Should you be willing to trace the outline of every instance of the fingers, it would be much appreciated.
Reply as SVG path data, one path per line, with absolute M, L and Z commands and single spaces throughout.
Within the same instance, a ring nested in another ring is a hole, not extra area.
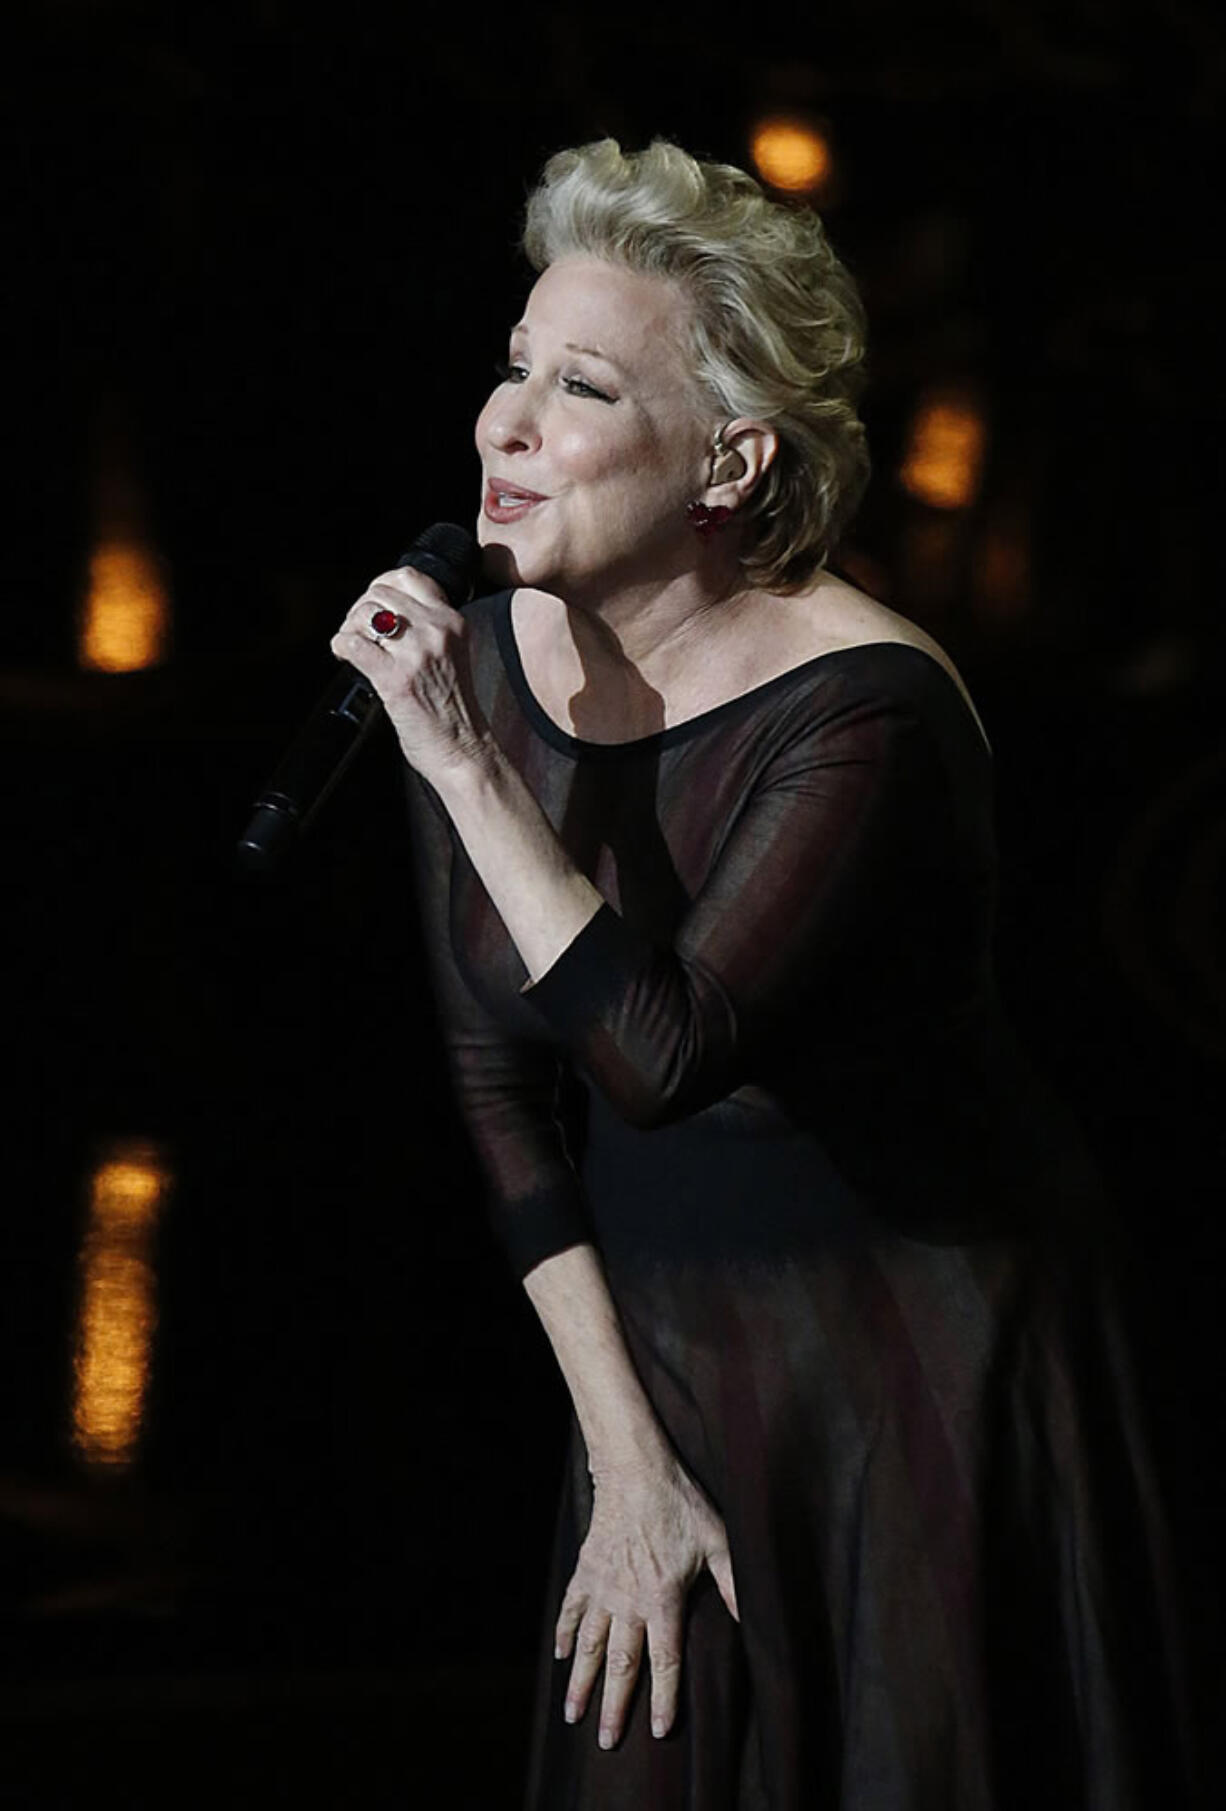
M 605 1655 L 605 1682 L 602 1700 L 598 1741 L 601 1748 L 610 1749 L 619 1741 L 623 1732 L 630 1701 L 639 1673 L 644 1642 L 644 1628 L 642 1622 L 613 1620 L 609 1626 Z
M 351 606 L 330 644 L 332 655 L 353 665 L 388 700 L 388 688 L 403 688 L 410 677 L 426 669 L 451 672 L 456 666 L 465 632 L 463 617 L 449 605 L 435 581 L 408 569 L 383 575 Z M 372 623 L 379 611 L 389 611 L 401 619 L 401 628 L 393 635 L 378 637 Z
M 555 1654 L 560 1660 L 574 1656 L 563 1712 L 568 1723 L 576 1723 L 585 1715 L 602 1663 L 605 1677 L 600 1711 L 599 1746 L 609 1750 L 621 1739 L 641 1667 L 645 1644 L 650 1661 L 652 1735 L 666 1736 L 676 1717 L 682 1664 L 683 1607 L 681 1599 L 646 1624 L 634 1618 L 617 1618 L 590 1605 L 575 1603 L 565 1605 L 556 1629 Z
M 682 1607 L 679 1599 L 676 1606 L 648 1624 L 647 1635 L 651 1682 L 651 1721 L 653 1737 L 664 1737 L 672 1726 L 677 1710 L 682 1660 Z
M 444 611 L 450 614 L 452 609 L 443 590 L 435 580 L 411 567 L 394 569 L 375 578 L 355 605 L 356 609 L 385 607 L 405 613 L 405 605 L 416 606 L 429 613 Z
M 567 1690 L 564 1712 L 567 1723 L 577 1723 L 585 1713 L 594 1683 L 602 1663 L 612 1619 L 608 1613 L 591 1606 L 585 1613 L 577 1631 L 574 1650 L 574 1658 Z
M 371 619 L 379 609 L 389 610 L 403 619 L 407 629 L 434 627 L 454 628 L 460 621 L 459 613 L 453 610 L 440 586 L 430 577 L 411 568 L 398 568 L 376 578 L 350 608 L 332 643 L 333 652 L 359 665 L 361 657 L 361 648 L 355 650 L 355 644 L 361 640 L 385 653 L 387 645 L 374 642 L 371 631 Z
M 555 1658 L 561 1661 L 570 1657 L 573 1641 L 587 1606 L 586 1594 L 575 1590 L 573 1580 L 564 1598 L 555 1629 Z
M 601 1701 L 598 1740 L 601 1749 L 612 1749 L 622 1737 L 641 1666 L 646 1630 L 641 1620 L 615 1618 L 590 1608 L 579 1625 L 564 1710 L 566 1722 L 577 1723 L 585 1713 L 603 1663 L 604 1683 Z M 658 1636 L 652 1652 L 666 1656 L 657 1696 L 653 1659 L 652 1731 L 663 1735 L 675 1716 L 680 1660 L 676 1639 Z
M 368 628 L 360 628 L 348 619 L 331 639 L 330 650 L 337 659 L 346 661 L 367 677 L 374 679 L 386 657 L 384 650 L 374 639 Z
M 438 606 L 425 606 L 417 599 L 373 589 L 364 594 L 350 607 L 333 640 L 348 643 L 364 641 L 382 653 L 391 652 L 391 643 L 424 632 L 436 640 L 440 631 Z M 374 621 L 380 612 L 390 613 L 400 619 L 401 627 L 392 634 L 379 637 L 374 628 Z

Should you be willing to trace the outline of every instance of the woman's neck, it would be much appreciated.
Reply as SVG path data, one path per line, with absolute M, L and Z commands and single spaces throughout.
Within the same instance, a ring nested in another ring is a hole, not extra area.
M 753 594 L 741 590 L 730 596 L 713 594 L 709 588 L 672 586 L 638 600 L 624 592 L 597 605 L 530 590 L 517 591 L 513 618 L 517 643 L 530 686 L 542 706 L 560 725 L 593 740 L 621 740 L 658 731 L 688 691 L 723 662 Z
M 693 647 L 701 642 L 704 659 L 716 652 L 723 635 L 741 614 L 752 595 L 745 587 L 739 563 L 731 568 L 685 571 L 666 583 L 632 585 L 587 596 L 577 591 L 554 601 L 557 612 L 553 619 L 560 653 L 583 666 L 590 682 L 606 672 L 630 669 L 644 682 L 665 688 L 669 675 L 692 658 Z

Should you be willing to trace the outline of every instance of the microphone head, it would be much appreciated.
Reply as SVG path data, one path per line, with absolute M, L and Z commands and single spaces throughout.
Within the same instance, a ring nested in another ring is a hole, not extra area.
M 435 524 L 423 531 L 396 563 L 398 567 L 409 567 L 420 571 L 439 583 L 452 607 L 459 608 L 470 599 L 480 566 L 481 550 L 473 535 L 465 527 L 446 522 Z

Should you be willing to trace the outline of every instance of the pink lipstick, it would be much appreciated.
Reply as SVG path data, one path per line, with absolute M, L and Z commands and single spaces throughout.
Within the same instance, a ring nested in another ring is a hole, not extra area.
M 537 504 L 547 500 L 544 496 L 518 485 L 492 478 L 487 478 L 483 506 L 483 512 L 487 519 L 499 524 L 507 524 L 519 520 Z

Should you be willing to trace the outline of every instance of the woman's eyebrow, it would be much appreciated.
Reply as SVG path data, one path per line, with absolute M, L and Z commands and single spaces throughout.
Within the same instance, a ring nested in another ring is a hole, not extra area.
M 573 353 L 590 355 L 597 358 L 619 371 L 625 370 L 617 360 L 597 347 L 568 341 L 564 343 L 564 349 Z M 521 321 L 510 329 L 510 338 L 519 335 L 531 338 L 531 331 L 526 321 Z
M 598 348 L 583 345 L 571 342 L 565 342 L 565 349 L 574 353 L 585 354 L 596 358 L 618 370 L 623 369 L 617 360 Z

